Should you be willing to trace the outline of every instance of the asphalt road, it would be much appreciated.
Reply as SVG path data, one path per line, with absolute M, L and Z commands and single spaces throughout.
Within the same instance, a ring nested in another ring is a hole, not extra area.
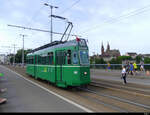
M 7 98 L 7 102 L 5 104 L 1 104 L 0 107 L 0 112 L 85 112 L 85 110 L 84 110 L 79 107 L 75 106 L 75 105 L 68 102 L 45 90 L 30 82 L 26 80 L 14 73 L 1 66 L 0 67 L 0 73 L 4 73 L 4 77 L 0 79 L 0 88 L 7 88 L 7 91 L 4 93 L 0 93 L 0 97 L 2 97 Z

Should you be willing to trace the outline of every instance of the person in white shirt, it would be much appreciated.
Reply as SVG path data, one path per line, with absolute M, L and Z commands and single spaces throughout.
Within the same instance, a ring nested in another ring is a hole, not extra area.
M 121 74 L 122 74 L 122 77 L 124 81 L 123 80 L 123 84 L 126 84 L 127 83 L 126 78 L 126 70 L 124 66 L 123 66 Z

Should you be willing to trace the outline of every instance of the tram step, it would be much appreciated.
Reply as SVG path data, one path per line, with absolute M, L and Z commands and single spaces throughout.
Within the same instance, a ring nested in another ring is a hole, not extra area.
M 57 83 L 56 83 L 58 87 L 65 87 L 63 88 L 67 87 L 66 82 L 61 81 L 57 81 Z

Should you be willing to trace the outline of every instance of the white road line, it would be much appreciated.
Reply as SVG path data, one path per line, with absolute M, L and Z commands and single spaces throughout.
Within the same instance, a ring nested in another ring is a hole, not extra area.
M 53 92 L 42 86 L 28 79 L 27 79 L 18 73 L 17 73 L 14 71 L 13 71 L 6 67 L 2 66 L 0 67 L 2 67 L 9 70 L 11 72 L 18 75 L 19 76 L 29 82 L 35 85 L 48 92 L 62 99 L 75 106 L 85 111 L 86 112 L 90 112 L 88 113 L 94 112 L 90 110 L 72 101 L 62 96 L 57 94 L 58 93 Z

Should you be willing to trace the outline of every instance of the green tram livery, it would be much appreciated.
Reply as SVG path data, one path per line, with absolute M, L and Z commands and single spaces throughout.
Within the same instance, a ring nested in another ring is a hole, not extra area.
M 89 53 L 88 47 L 85 39 L 81 39 L 77 38 L 77 39 L 64 42 L 56 41 L 45 45 L 35 49 L 27 55 L 27 60 L 26 73 L 30 75 L 35 77 L 35 79 L 39 78 L 43 80 L 46 80 L 52 83 L 56 84 L 56 86 L 60 87 L 77 86 L 86 85 L 90 83 L 90 72 Z

